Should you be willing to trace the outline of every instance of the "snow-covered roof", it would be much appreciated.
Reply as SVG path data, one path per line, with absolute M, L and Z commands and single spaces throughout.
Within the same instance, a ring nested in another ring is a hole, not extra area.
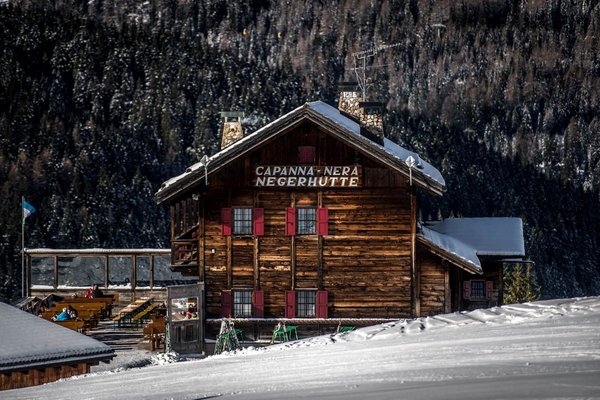
M 483 273 L 480 261 L 474 248 L 453 237 L 428 228 L 421 225 L 419 234 L 421 238 L 436 248 L 457 258 L 466 264 L 466 269 L 479 274 Z
M 2 325 L 0 332 L 0 373 L 59 364 L 103 361 L 111 359 L 114 355 L 114 350 L 110 347 L 85 335 L 63 327 L 32 314 L 20 310 L 10 305 L 0 302 L 0 318 Z
M 337 137 L 358 147 L 362 150 L 372 155 L 379 161 L 408 176 L 410 171 L 405 161 L 411 156 L 416 161 L 412 171 L 413 182 L 421 187 L 440 195 L 445 189 L 445 182 L 440 172 L 430 164 L 422 159 L 418 154 L 408 150 L 388 139 L 384 139 L 383 146 L 374 142 L 361 134 L 360 125 L 352 119 L 344 115 L 336 108 L 321 101 L 315 101 L 303 105 L 282 116 L 208 158 L 205 163 L 199 162 L 187 168 L 185 172 L 164 182 L 156 195 L 159 202 L 163 202 L 181 189 L 185 188 L 204 178 L 205 174 L 209 176 L 234 159 L 260 146 L 277 134 L 281 133 L 281 128 L 297 124 L 301 119 L 306 118 L 326 128 Z
M 431 221 L 420 225 L 419 232 L 419 237 L 428 244 L 462 261 L 475 272 L 482 273 L 480 257 L 484 256 L 495 257 L 514 257 L 521 258 L 525 256 L 522 219 L 507 217 L 508 218 L 489 217 L 487 218 L 453 218 L 440 221 Z
M 475 248 L 479 256 L 490 256 L 525 257 L 522 219 L 513 217 L 486 217 L 484 218 L 452 218 L 440 221 L 431 222 L 427 222 L 426 226 L 436 231 L 453 237 Z

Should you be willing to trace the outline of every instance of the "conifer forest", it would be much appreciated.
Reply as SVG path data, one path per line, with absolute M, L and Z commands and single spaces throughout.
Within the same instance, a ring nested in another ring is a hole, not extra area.
M 599 295 L 600 291 L 600 6 L 597 0 L 474 0 L 440 1 L 412 0 L 353 1 L 185 0 L 0 0 L 0 299 L 9 300 L 20 297 L 21 195 L 38 210 L 26 220 L 27 247 L 81 248 L 86 247 L 169 247 L 168 212 L 153 197 L 162 182 L 180 173 L 203 156 L 218 152 L 220 132 L 219 110 L 244 110 L 244 132 L 251 132 L 308 101 L 321 100 L 336 105 L 338 82 L 355 80 L 354 53 L 389 44 L 366 59 L 367 99 L 386 103 L 385 136 L 422 155 L 443 173 L 448 191 L 440 198 L 422 194 L 420 215 L 423 220 L 453 217 L 512 216 L 523 218 L 527 256 L 535 262 L 533 272 L 543 298 Z

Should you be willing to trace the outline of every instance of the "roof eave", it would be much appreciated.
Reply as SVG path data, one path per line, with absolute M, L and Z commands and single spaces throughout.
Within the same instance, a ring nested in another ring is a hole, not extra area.
M 428 240 L 422 234 L 417 234 L 417 240 L 433 253 L 438 256 L 444 259 L 465 270 L 470 273 L 475 274 L 482 275 L 483 271 L 481 267 L 471 263 L 461 258 L 441 247 L 436 245 Z
M 318 111 L 308 108 L 308 116 L 311 121 L 318 124 L 332 132 L 349 143 L 354 144 L 367 145 L 365 146 L 355 146 L 360 150 L 365 152 L 394 170 L 401 173 L 406 177 L 411 176 L 407 165 L 389 154 L 384 150 L 373 144 L 368 138 L 348 132 L 327 118 L 321 115 Z M 442 185 L 422 173 L 417 169 L 413 169 L 412 180 L 414 182 L 423 189 L 435 195 L 443 195 L 446 189 L 445 185 Z
M 115 352 L 111 349 L 110 351 L 96 354 L 83 355 L 60 358 L 55 358 L 44 360 L 17 362 L 10 364 L 0 365 L 0 373 L 7 373 L 37 368 L 42 368 L 59 365 L 68 365 L 84 363 L 90 363 L 88 364 L 103 362 L 108 362 L 116 356 Z
M 299 107 L 282 117 L 249 135 L 249 138 L 255 136 L 254 140 L 248 139 L 250 145 L 241 147 L 236 147 L 229 151 L 226 149 L 218 153 L 216 157 L 209 163 L 209 169 L 207 176 L 209 177 L 234 161 L 239 157 L 261 146 L 265 143 L 274 139 L 302 122 L 302 114 L 306 113 L 306 107 Z M 180 180 L 161 190 L 156 193 L 157 204 L 164 203 L 178 196 L 180 192 L 188 189 L 196 185 L 200 178 L 204 178 L 205 170 L 201 168 L 191 172 Z M 226 156 L 229 160 L 224 163 L 218 163 Z M 217 164 L 216 168 L 210 169 L 210 163 Z M 276 131 L 280 130 L 277 134 L 269 135 L 268 132 Z M 286 125 L 287 129 L 281 130 Z
M 390 168 L 409 178 L 410 173 L 406 165 L 372 143 L 368 138 L 349 132 L 310 107 L 308 102 L 287 114 L 268 124 L 247 137 L 248 146 L 238 146 L 219 152 L 209 164 L 218 165 L 206 173 L 203 168 L 198 168 L 167 187 L 160 189 L 156 194 L 157 204 L 165 203 L 178 196 L 180 192 L 185 191 L 197 185 L 201 186 L 204 184 L 199 180 L 206 174 L 210 176 L 234 161 L 239 157 L 261 146 L 265 143 L 276 138 L 301 123 L 304 117 L 326 129 L 349 144 L 353 145 L 358 149 L 370 155 Z M 426 176 L 417 169 L 413 169 L 412 180 L 416 185 L 433 194 L 441 196 L 445 192 L 446 187 L 433 179 Z M 220 163 L 226 157 L 228 162 Z

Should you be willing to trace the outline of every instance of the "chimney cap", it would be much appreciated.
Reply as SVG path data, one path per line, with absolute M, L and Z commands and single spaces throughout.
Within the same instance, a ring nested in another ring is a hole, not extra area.
M 226 119 L 229 118 L 241 118 L 245 116 L 244 113 L 245 112 L 235 111 L 222 111 L 219 113 L 221 117 Z
M 339 82 L 338 85 L 338 89 L 341 91 L 358 91 L 358 82 L 352 81 L 347 81 L 343 82 Z
M 368 102 L 359 102 L 359 106 L 363 109 L 366 114 L 377 114 L 382 112 L 384 108 L 384 103 L 382 102 L 378 102 L 370 101 Z

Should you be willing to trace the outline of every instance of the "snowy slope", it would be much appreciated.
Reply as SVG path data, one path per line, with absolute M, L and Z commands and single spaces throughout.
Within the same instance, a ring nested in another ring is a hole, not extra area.
M 404 320 L 365 328 L 346 334 L 319 337 L 263 349 L 247 349 L 236 354 L 226 354 L 205 359 L 111 372 L 102 372 L 37 387 L 1 392 L 0 399 L 195 399 L 211 398 L 278 399 L 297 398 L 359 399 L 370 398 L 388 399 L 409 398 L 428 399 L 525 398 L 600 398 L 600 297 L 538 302 L 411 320 Z

